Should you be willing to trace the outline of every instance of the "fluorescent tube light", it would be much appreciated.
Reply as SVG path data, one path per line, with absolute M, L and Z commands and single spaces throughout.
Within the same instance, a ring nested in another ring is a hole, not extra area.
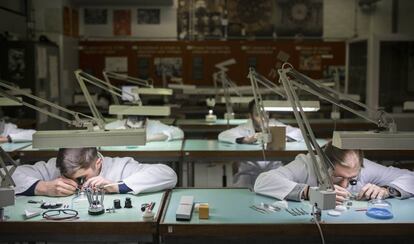
M 285 100 L 264 100 L 263 103 L 265 111 L 277 111 L 284 112 L 293 111 L 293 109 L 289 101 Z M 320 109 L 320 105 L 319 101 L 300 101 L 302 107 L 305 112 L 314 112 L 319 110 Z
M 369 131 L 334 131 L 333 136 L 333 146 L 343 149 L 350 149 L 373 150 L 414 150 L 414 132 L 389 132 L 383 131 L 379 132 Z
M 109 114 L 114 115 L 132 115 L 153 116 L 169 116 L 171 112 L 171 110 L 169 106 L 148 106 L 126 105 L 110 105 L 109 108 Z
M 66 130 L 44 131 L 38 131 L 33 134 L 33 148 L 75 148 L 88 147 L 111 146 L 145 145 L 146 141 L 146 130 L 142 128 L 140 129 L 104 130 L 93 131 L 83 130 Z

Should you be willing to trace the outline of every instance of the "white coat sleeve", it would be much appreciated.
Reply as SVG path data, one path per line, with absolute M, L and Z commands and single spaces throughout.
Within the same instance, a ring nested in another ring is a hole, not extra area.
M 286 136 L 287 136 L 295 140 L 296 141 L 303 141 L 304 139 L 300 129 L 298 128 L 287 125 L 286 128 Z
M 295 160 L 284 166 L 264 173 L 260 174 L 256 180 L 254 187 L 254 191 L 260 194 L 276 198 L 281 200 L 285 199 L 294 188 L 299 184 L 308 184 L 309 173 L 308 166 L 305 160 L 307 160 L 307 156 L 300 154 L 295 159 Z
M 366 159 L 364 159 L 364 166 L 363 170 L 362 179 L 364 183 L 371 183 L 382 187 L 389 186 L 393 187 L 400 191 L 402 198 L 406 198 L 414 196 L 414 172 L 410 171 L 406 169 L 401 169 L 393 167 L 392 166 L 388 167 L 381 165 Z
M 36 182 L 40 180 L 43 181 L 50 181 L 55 179 L 59 177 L 60 173 L 56 166 L 56 158 L 52 158 L 46 163 L 42 161 L 38 162 L 33 165 L 22 165 L 18 166 L 12 176 L 13 179 L 16 185 L 15 188 L 15 194 L 19 194 L 24 192 L 32 186 Z
M 253 136 L 255 133 L 253 129 L 254 128 L 250 128 L 249 124 L 245 123 L 247 124 L 242 124 L 236 127 L 226 130 L 222 132 L 218 135 L 218 140 L 224 142 L 232 143 L 236 143 L 236 139 L 250 136 Z
M 20 129 L 14 124 L 10 123 L 6 123 L 2 135 L 4 136 L 8 136 L 10 137 L 12 142 L 23 142 L 32 141 L 32 137 L 36 130 L 28 129 Z
M 126 129 L 125 122 L 125 120 L 117 120 L 110 122 L 106 124 L 105 125 L 105 129 L 110 130 L 122 129 Z M 96 125 L 96 129 L 99 129 L 98 125 L 97 127 Z
M 175 126 L 170 126 L 163 123 L 159 121 L 153 120 L 148 120 L 147 129 L 147 138 L 150 137 L 155 134 L 161 133 L 167 136 L 166 142 L 167 141 L 176 140 L 180 140 L 184 138 L 184 132 L 179 128 Z
M 162 164 L 142 164 L 130 158 L 123 168 L 121 177 L 123 182 L 131 189 L 134 194 L 137 194 L 145 192 L 150 192 L 159 191 L 172 188 L 176 185 L 177 181 L 177 176 L 175 172 L 171 168 L 166 165 Z

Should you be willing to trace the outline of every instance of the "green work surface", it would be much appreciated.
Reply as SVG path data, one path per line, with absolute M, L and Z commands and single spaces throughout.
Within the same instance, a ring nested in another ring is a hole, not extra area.
M 187 139 L 189 140 L 185 140 L 184 151 L 255 151 L 262 150 L 262 146 L 258 144 L 242 144 L 222 142 L 217 140 Z M 307 150 L 306 146 L 304 142 L 286 142 L 286 147 L 283 151 L 305 151 Z M 328 141 L 324 139 L 317 139 L 318 144 L 321 146 L 325 145 Z
M 4 143 L 0 144 L 0 145 L 4 151 L 9 152 L 11 152 L 25 148 L 30 146 L 31 147 L 32 142 L 19 142 L 17 143 Z
M 161 141 L 147 142 L 146 145 L 140 146 L 107 146 L 99 147 L 100 151 L 104 152 L 105 151 L 181 151 L 183 140 L 175 140 L 171 141 Z
M 104 200 L 104 208 L 113 208 L 113 199 L 120 199 L 121 205 L 123 208 L 126 197 L 130 197 L 133 208 L 126 208 L 116 209 L 114 213 L 106 213 L 96 216 L 88 215 L 88 201 L 85 194 L 83 197 L 78 197 L 74 199 L 75 195 L 66 197 L 56 197 L 34 196 L 30 197 L 26 196 L 22 196 L 16 197 L 16 201 L 14 206 L 5 207 L 5 215 L 9 217 L 8 222 L 18 221 L 44 221 L 41 215 L 25 220 L 24 217 L 25 210 L 32 211 L 42 211 L 42 214 L 45 210 L 40 208 L 40 204 L 36 204 L 28 203 L 28 200 L 34 200 L 38 201 L 42 200 L 46 202 L 54 203 L 58 202 L 69 205 L 69 208 L 79 211 L 79 219 L 74 221 L 101 222 L 143 222 L 141 209 L 141 204 L 148 203 L 152 201 L 156 203 L 153 210 L 156 217 L 159 210 L 165 192 L 158 192 L 156 193 L 135 195 L 123 194 L 105 195 Z
M 247 121 L 247 119 L 234 119 L 228 120 L 222 119 L 218 119 L 214 122 L 207 122 L 206 120 L 198 119 L 187 119 L 183 120 L 181 119 L 177 120 L 177 124 L 178 126 L 183 125 L 205 125 L 209 126 L 220 125 L 233 125 L 235 126 L 246 123 Z
M 313 224 L 311 221 L 311 206 L 308 201 L 298 202 L 288 201 L 288 208 L 301 208 L 309 214 L 298 216 L 294 216 L 283 210 L 277 212 L 263 213 L 257 211 L 250 208 L 251 205 L 264 203 L 271 204 L 277 201 L 276 199 L 256 194 L 247 189 L 224 188 L 222 189 L 174 189 L 170 197 L 166 210 L 165 215 L 160 224 L 174 225 L 187 224 L 290 224 Z M 393 207 L 394 218 L 387 220 L 380 220 L 367 217 L 364 211 L 356 211 L 356 209 L 367 204 L 367 202 L 355 202 L 351 208 L 347 210 L 337 217 L 327 216 L 327 210 L 322 211 L 322 221 L 326 223 L 353 223 L 357 224 L 364 223 L 414 223 L 414 199 L 401 200 L 397 199 L 387 199 Z M 209 219 L 199 219 L 198 214 L 193 212 L 192 221 L 177 221 L 175 214 L 181 196 L 194 196 L 194 203 L 201 202 L 209 204 Z
M 183 140 L 172 140 L 174 141 L 151 142 L 147 142 L 146 145 L 140 146 L 103 146 L 98 148 L 101 152 L 110 151 L 181 151 Z M 49 150 L 56 151 L 59 149 L 57 148 L 51 148 L 43 149 L 33 148 L 31 145 L 21 150 L 22 151 L 30 151 Z

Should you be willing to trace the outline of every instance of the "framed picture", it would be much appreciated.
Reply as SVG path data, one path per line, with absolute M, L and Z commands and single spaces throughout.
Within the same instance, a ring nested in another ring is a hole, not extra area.
M 137 12 L 137 23 L 140 24 L 160 24 L 160 9 L 138 9 Z
M 113 34 L 116 36 L 127 36 L 131 35 L 131 11 L 129 10 L 114 10 L 113 13 Z
M 97 9 L 85 8 L 84 11 L 84 23 L 88 25 L 92 25 L 107 24 L 108 14 L 108 13 L 107 9 Z
M 159 77 L 162 77 L 164 71 L 166 75 L 166 76 L 175 77 L 181 77 L 182 75 L 182 58 L 180 57 L 158 57 L 154 58 L 154 63 L 156 71 L 156 75 Z

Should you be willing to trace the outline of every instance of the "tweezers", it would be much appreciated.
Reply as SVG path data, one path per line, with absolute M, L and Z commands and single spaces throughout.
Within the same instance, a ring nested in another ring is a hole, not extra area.
M 266 213 L 268 212 L 263 209 L 256 207 L 258 206 L 252 205 L 251 204 L 250 208 L 263 214 L 268 214 Z

